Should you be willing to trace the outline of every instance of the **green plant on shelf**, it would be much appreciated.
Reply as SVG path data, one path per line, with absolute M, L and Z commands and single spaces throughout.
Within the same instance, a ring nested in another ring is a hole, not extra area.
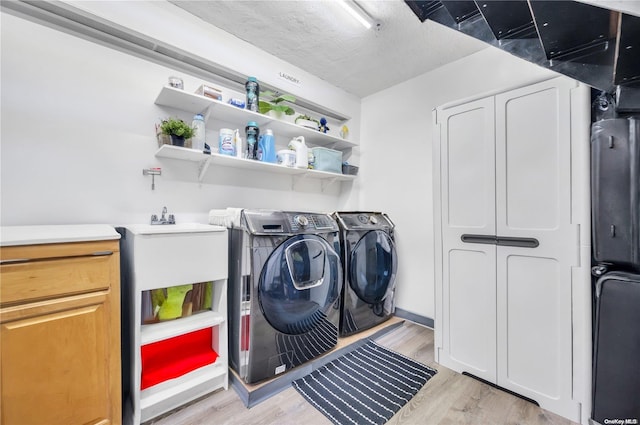
M 194 134 L 194 129 L 182 120 L 177 118 L 171 118 L 171 117 L 162 120 L 160 127 L 161 132 L 167 135 L 180 137 L 186 139 L 190 139 Z
M 259 113 L 265 114 L 271 111 L 287 115 L 292 115 L 296 112 L 293 108 L 285 103 L 295 103 L 295 98 L 293 95 L 276 93 L 271 91 L 265 91 L 260 93 L 259 108 Z

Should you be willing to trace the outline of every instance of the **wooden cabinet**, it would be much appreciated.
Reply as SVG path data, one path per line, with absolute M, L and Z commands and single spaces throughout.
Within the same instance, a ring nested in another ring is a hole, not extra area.
M 0 323 L 1 329 L 1 425 L 30 425 L 121 424 L 121 410 L 119 244 L 117 240 L 10 246 L 4 246 L 1 251 Z
M 590 299 L 588 132 L 588 89 L 574 81 L 560 78 L 459 104 L 449 105 L 436 109 L 437 140 L 434 156 L 434 177 L 438 198 L 435 202 L 436 234 L 436 358 L 438 362 L 457 371 L 469 373 L 537 401 L 544 408 L 576 421 L 586 418 L 584 406 L 589 403 L 589 363 L 590 341 L 589 321 Z

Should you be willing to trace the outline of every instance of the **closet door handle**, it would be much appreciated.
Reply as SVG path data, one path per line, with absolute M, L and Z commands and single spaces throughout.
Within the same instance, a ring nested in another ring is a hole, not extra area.
M 507 237 L 501 236 L 497 236 L 496 241 L 497 245 L 503 246 L 507 246 L 529 248 L 535 248 L 539 246 L 539 241 L 534 238 Z
M 511 237 L 491 235 L 464 234 L 461 237 L 462 242 L 466 243 L 487 244 L 491 244 L 503 246 L 521 247 L 528 248 L 535 248 L 539 246 L 539 241 L 534 238 L 529 238 Z
M 461 237 L 462 242 L 466 243 L 487 244 L 496 244 L 496 235 L 488 235 L 466 234 L 462 234 Z

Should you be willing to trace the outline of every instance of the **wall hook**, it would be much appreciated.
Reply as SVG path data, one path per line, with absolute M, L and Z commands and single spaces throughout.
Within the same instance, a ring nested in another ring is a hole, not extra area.
M 154 190 L 155 188 L 155 176 L 157 175 L 161 175 L 161 168 L 150 168 L 148 169 L 143 169 L 143 175 L 150 175 L 152 176 L 152 180 L 151 189 Z

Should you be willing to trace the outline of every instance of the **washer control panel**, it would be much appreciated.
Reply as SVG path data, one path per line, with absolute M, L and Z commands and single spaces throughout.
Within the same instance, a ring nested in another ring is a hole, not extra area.
M 335 220 L 328 215 L 322 214 L 314 215 L 313 214 L 312 219 L 314 223 L 314 227 L 318 230 L 333 230 L 338 228 Z
M 295 216 L 294 217 L 294 222 L 298 225 L 302 227 L 305 227 L 309 225 L 309 219 L 304 215 L 297 215 Z
M 281 234 L 286 235 L 294 233 L 306 233 L 333 232 L 339 230 L 336 220 L 328 214 L 300 212 L 291 212 L 264 210 L 244 210 L 243 216 L 248 229 L 252 234 Z
M 292 232 L 311 231 L 334 231 L 338 229 L 337 224 L 333 218 L 327 214 L 307 213 L 287 213 L 289 216 L 289 222 Z

